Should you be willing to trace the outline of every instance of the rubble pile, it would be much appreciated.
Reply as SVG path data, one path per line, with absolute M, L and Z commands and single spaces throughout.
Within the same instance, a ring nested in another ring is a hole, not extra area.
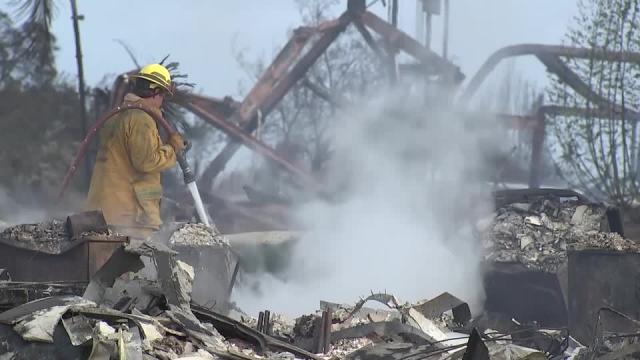
M 632 241 L 622 238 L 619 234 L 607 232 L 607 224 L 606 209 L 605 205 L 588 203 L 576 200 L 563 200 L 555 197 L 543 197 L 529 203 L 511 203 L 497 209 L 493 221 L 487 222 L 481 232 L 487 260 L 499 263 L 519 263 L 530 269 L 551 272 L 555 272 L 566 260 L 568 249 L 580 249 L 593 248 L 640 252 L 640 247 Z
M 202 224 L 185 224 L 175 231 L 174 231 L 169 240 L 170 245 L 210 246 L 216 245 L 229 246 L 227 239 L 223 236 L 213 227 Z
M 270 333 L 277 337 L 284 338 L 293 338 L 292 336 L 294 329 L 295 323 L 282 314 L 272 313 L 270 318 L 271 322 L 270 327 Z
M 347 339 L 343 339 L 339 340 L 332 344 L 332 348 L 326 355 L 327 358 L 344 358 L 358 350 L 374 344 L 374 341 L 368 338 L 364 337 L 363 338 Z
M 616 233 L 590 232 L 591 233 L 586 233 L 584 237 L 580 239 L 580 241 L 569 244 L 568 248 L 572 250 L 579 250 L 600 249 L 617 251 L 622 252 L 640 252 L 640 244 L 639 244 L 632 240 L 624 238 Z
M 73 241 L 66 231 L 65 222 L 58 220 L 50 220 L 52 221 L 34 224 L 22 224 L 9 227 L 0 232 L 0 239 L 5 243 L 18 248 L 25 248 L 52 254 L 60 253 L 63 249 L 69 246 Z
M 404 304 L 394 296 L 386 294 L 373 294 L 352 305 L 321 302 L 319 311 L 291 321 L 275 313 L 263 331 L 259 329 L 259 321 L 243 313 L 239 321 L 186 301 L 195 278 L 191 266 L 173 258 L 175 253 L 161 244 L 145 243 L 136 249 L 121 250 L 114 256 L 117 261 L 107 263 L 91 282 L 83 296 L 59 296 L 45 298 L 16 307 L 0 314 L 0 352 L 13 359 L 36 358 L 50 346 L 65 359 L 198 359 L 312 359 L 413 358 L 449 359 L 461 358 L 468 348 L 486 347 L 492 359 L 546 358 L 580 352 L 584 347 L 570 338 L 566 332 L 541 330 L 534 327 L 519 329 L 511 333 L 497 332 L 471 320 L 467 304 L 447 293 L 430 300 Z M 133 275 L 141 265 L 139 257 L 150 255 L 158 268 L 158 280 L 154 283 L 137 281 Z M 389 309 L 365 308 L 367 302 L 378 302 Z M 320 324 L 326 314 L 331 314 L 327 329 Z M 318 344 L 325 341 L 329 346 L 318 352 Z
M 92 359 L 125 358 L 130 359 L 258 359 L 268 357 L 281 357 L 287 353 L 295 353 L 297 357 L 314 358 L 314 355 L 286 343 L 279 342 L 227 317 L 196 305 L 191 305 L 189 301 L 195 275 L 191 266 L 175 258 L 175 252 L 160 243 L 147 242 L 133 247 L 121 248 L 112 258 L 94 277 L 82 296 L 60 296 L 48 297 L 21 305 L 0 314 L 0 353 L 16 355 L 18 359 L 31 358 L 27 355 L 32 347 L 24 344 L 55 344 L 56 348 L 65 349 L 65 358 Z M 157 269 L 157 280 L 141 279 L 136 272 L 144 265 L 140 258 L 150 256 Z M 69 342 L 57 338 L 58 328 L 66 332 Z M 19 335 L 21 342 L 15 338 L 15 334 Z

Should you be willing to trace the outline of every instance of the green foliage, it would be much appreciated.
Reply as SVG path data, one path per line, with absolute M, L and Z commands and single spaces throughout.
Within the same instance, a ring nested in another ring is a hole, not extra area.
M 9 16 L 5 13 L 0 13 L 0 88 L 13 87 L 18 87 L 23 88 L 31 86 L 39 86 L 53 82 L 56 73 L 54 64 L 51 62 L 44 65 L 40 63 L 40 59 L 29 55 L 29 47 L 28 34 L 24 31 L 16 27 Z
M 639 193 L 638 172 L 640 168 L 638 122 L 638 106 L 640 99 L 640 65 L 636 64 L 592 59 L 571 59 L 568 64 L 597 94 L 598 98 L 586 99 L 555 78 L 547 95 L 551 103 L 571 107 L 586 109 L 586 116 L 560 116 L 552 120 L 551 133 L 554 137 L 555 151 L 559 168 L 567 180 L 590 194 L 622 206 L 628 206 L 637 199 Z M 638 28 L 640 5 L 638 0 L 580 0 L 579 13 L 575 19 L 575 26 L 566 34 L 569 45 L 620 52 L 640 52 L 640 33 Z
M 37 64 L 42 67 L 41 71 L 46 72 L 51 78 L 55 76 L 54 53 L 56 49 L 55 44 L 55 36 L 50 32 L 51 24 L 55 10 L 54 0 L 11 0 L 10 3 L 16 10 L 17 17 L 22 21 L 20 28 L 20 35 L 22 38 L 23 44 L 20 55 L 23 57 L 36 60 Z
M 44 195 L 50 195 L 58 190 L 65 172 L 82 136 L 79 109 L 79 98 L 74 85 L 64 80 L 55 78 L 55 67 L 53 63 L 41 64 L 42 58 L 25 56 L 30 45 L 27 40 L 29 35 L 23 28 L 15 26 L 7 14 L 0 13 L 0 99 L 0 166 L 3 170 L 0 174 L 0 186 L 12 192 L 20 189 Z

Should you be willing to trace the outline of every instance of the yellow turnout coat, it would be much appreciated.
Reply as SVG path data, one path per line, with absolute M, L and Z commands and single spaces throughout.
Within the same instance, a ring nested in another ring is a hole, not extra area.
M 140 110 L 129 110 L 119 114 L 108 120 L 100 131 L 100 143 L 90 185 L 86 206 L 88 210 L 102 209 L 108 224 L 130 236 L 144 238 L 159 228 L 162 223 L 160 213 L 160 201 L 162 196 L 161 171 L 174 166 L 176 162 L 174 149 L 161 141 L 155 121 L 146 113 Z M 124 103 L 141 103 L 148 106 L 143 99 L 133 94 L 126 94 Z

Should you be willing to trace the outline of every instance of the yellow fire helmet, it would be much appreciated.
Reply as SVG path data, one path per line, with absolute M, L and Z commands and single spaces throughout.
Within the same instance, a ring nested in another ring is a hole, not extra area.
M 159 87 L 166 91 L 169 95 L 173 95 L 173 92 L 170 74 L 166 67 L 160 64 L 150 64 L 143 67 L 137 74 L 132 76 L 134 78 L 139 78 L 147 80 L 151 83 L 151 88 Z

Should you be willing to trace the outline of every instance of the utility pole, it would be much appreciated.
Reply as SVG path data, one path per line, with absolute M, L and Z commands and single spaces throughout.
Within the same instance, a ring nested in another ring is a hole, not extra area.
M 78 15 L 76 0 L 70 0 L 71 5 L 73 25 L 75 38 L 76 55 L 78 78 L 78 89 L 80 104 L 80 110 L 82 126 L 81 127 L 82 131 L 81 140 L 85 137 L 88 130 L 88 125 L 86 109 L 85 87 L 83 65 L 80 34 L 79 25 L 79 21 L 84 19 L 84 15 Z M 85 184 L 88 188 L 91 170 L 90 168 L 91 164 L 89 157 L 85 157 Z

